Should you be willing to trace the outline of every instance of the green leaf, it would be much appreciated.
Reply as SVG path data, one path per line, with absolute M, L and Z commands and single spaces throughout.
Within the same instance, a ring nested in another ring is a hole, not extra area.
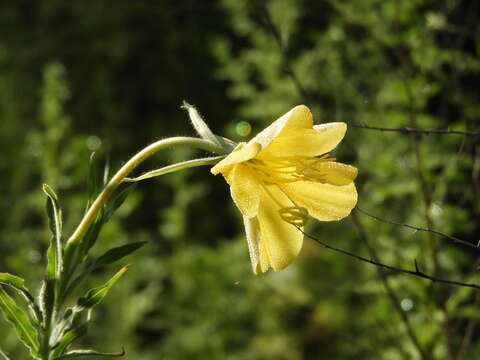
M 61 240 L 62 234 L 62 213 L 56 193 L 46 184 L 43 185 L 43 190 L 47 197 L 47 213 L 49 220 L 49 226 L 52 233 L 52 240 L 48 249 L 47 254 L 48 263 L 47 268 L 47 275 L 49 279 L 59 278 L 63 268 L 63 263 L 62 244 Z
M 16 305 L 15 301 L 6 293 L 4 289 L 0 286 L 0 308 L 6 320 L 14 326 L 18 337 L 30 350 L 32 356 L 37 357 L 39 347 L 37 341 L 38 334 L 36 329 L 32 326 L 26 313 Z
M 89 172 L 87 182 L 88 193 L 88 197 L 89 201 L 87 205 L 89 206 L 94 199 L 103 187 L 105 177 L 108 177 L 108 165 L 106 166 L 103 165 L 101 159 L 97 154 L 98 153 L 93 152 L 90 157 Z
M 103 219 L 103 224 L 107 223 L 116 210 L 122 205 L 130 193 L 135 187 L 135 184 L 131 183 L 126 185 L 124 189 L 107 204 Z
M 84 297 L 79 298 L 75 311 L 80 311 L 91 308 L 96 305 L 100 303 L 114 284 L 118 281 L 123 274 L 128 270 L 129 266 L 125 266 L 112 277 L 108 282 L 101 286 L 90 290 L 87 293 Z
M 49 327 L 48 321 L 50 321 L 54 306 L 55 302 L 55 290 L 56 280 L 52 279 L 45 279 L 42 283 L 39 294 L 39 303 L 43 318 L 43 327 Z
M 76 350 L 66 353 L 66 354 L 56 358 L 53 360 L 73 359 L 80 357 L 87 356 L 111 357 L 122 357 L 125 355 L 125 351 L 122 347 L 122 351 L 118 353 L 104 353 L 92 350 Z
M 70 330 L 66 332 L 58 343 L 59 344 L 55 344 L 54 343 L 55 347 L 52 353 L 52 358 L 56 359 L 60 356 L 64 355 L 64 353 L 73 342 L 78 339 L 86 335 L 88 328 L 88 324 L 84 323 L 78 327 Z
M 79 246 L 78 251 L 78 256 L 77 260 L 82 261 L 96 242 L 100 233 L 102 227 L 104 223 L 103 218 L 104 214 L 104 210 L 102 209 L 96 219 L 87 231 Z
M 131 243 L 118 247 L 113 248 L 109 250 L 102 255 L 94 261 L 90 267 L 90 271 L 100 268 L 113 263 L 125 257 L 134 252 L 142 247 L 148 242 L 143 241 L 141 242 L 137 242 Z
M 26 287 L 24 279 L 14 275 L 7 273 L 0 273 L 0 284 L 4 284 L 13 288 L 21 294 L 26 300 L 28 305 L 31 310 L 36 322 L 42 321 L 42 315 L 37 305 L 36 304 L 33 296 Z

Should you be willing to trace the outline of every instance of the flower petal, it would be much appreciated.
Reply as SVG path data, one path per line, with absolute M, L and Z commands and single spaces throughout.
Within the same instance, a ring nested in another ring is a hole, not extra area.
M 332 151 L 344 137 L 347 127 L 345 123 L 336 122 L 338 123 L 331 123 L 314 126 L 313 128 L 296 130 L 289 133 L 284 132 L 270 143 L 270 145 L 260 153 L 260 157 L 268 154 L 278 156 L 318 156 Z
M 256 275 L 267 270 L 262 270 L 260 259 L 260 255 L 259 244 L 261 240 L 261 236 L 259 223 L 257 218 L 248 218 L 244 216 L 243 218 L 244 222 L 249 253 L 253 271 Z
M 356 178 L 358 171 L 356 167 L 332 161 L 325 161 L 321 159 L 313 158 L 303 162 L 299 161 L 297 165 L 297 171 L 303 175 L 307 179 L 313 182 L 328 183 L 333 185 L 342 186 L 350 184 Z
M 232 165 L 247 161 L 251 159 L 257 155 L 261 150 L 261 145 L 257 143 L 253 142 L 249 142 L 248 144 L 244 143 L 240 143 L 230 154 L 217 164 L 211 169 L 211 173 L 215 175 L 219 173 L 224 173 L 231 169 Z
M 343 186 L 338 186 L 307 181 L 299 181 L 294 183 L 284 184 L 281 186 L 287 194 L 298 206 L 302 206 L 306 208 L 311 216 L 321 221 L 328 221 L 339 220 L 347 216 L 355 206 L 357 202 L 357 193 L 354 183 Z
M 241 164 L 236 164 L 228 173 L 228 181 L 230 185 L 231 195 L 234 202 L 244 217 L 245 216 L 249 218 L 255 217 L 258 213 L 261 189 L 261 185 L 250 169 L 248 167 Z
M 305 129 L 312 128 L 313 124 L 313 118 L 309 109 L 304 105 L 300 105 L 295 107 L 282 116 L 254 137 L 249 143 L 253 142 L 261 144 L 263 150 L 274 140 L 274 139 L 282 134 L 295 132 L 300 129 Z
M 303 241 L 303 234 L 297 228 L 283 220 L 279 213 L 279 209 L 292 206 L 292 202 L 287 197 L 276 185 L 265 186 L 261 196 L 258 218 L 261 233 L 260 256 L 260 262 L 262 266 L 262 271 L 266 271 L 269 265 L 275 270 L 279 270 L 284 268 L 290 264 L 298 255 L 301 249 Z M 262 260 L 267 263 L 262 265 Z

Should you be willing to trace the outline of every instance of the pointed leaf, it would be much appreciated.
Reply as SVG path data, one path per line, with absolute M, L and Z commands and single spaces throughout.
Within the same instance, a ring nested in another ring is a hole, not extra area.
M 52 234 L 52 239 L 47 254 L 48 263 L 47 268 L 47 274 L 50 279 L 59 278 L 63 267 L 62 242 L 61 243 L 62 231 L 62 214 L 56 193 L 46 184 L 43 185 L 43 190 L 47 197 L 47 213 L 49 220 L 49 224 Z
M 91 308 L 101 302 L 111 288 L 129 268 L 128 266 L 125 266 L 112 277 L 108 282 L 101 286 L 90 290 L 87 293 L 84 297 L 79 298 L 75 311 L 80 311 Z
M 78 357 L 89 356 L 110 357 L 122 357 L 125 355 L 125 351 L 122 347 L 122 351 L 118 353 L 104 353 L 92 350 L 76 350 L 69 352 L 62 356 L 55 358 L 53 359 L 55 360 L 72 359 L 74 359 Z
M 38 334 L 36 329 L 32 326 L 26 313 L 16 305 L 15 301 L 6 293 L 4 289 L 0 286 L 0 309 L 6 320 L 12 324 L 15 328 L 18 338 L 29 348 L 31 353 L 34 357 L 38 355 L 38 349 L 37 338 Z
M 124 202 L 130 193 L 135 187 L 135 184 L 127 184 L 124 189 L 107 204 L 105 212 L 103 219 L 103 224 L 104 224 L 109 221 L 109 220 L 114 213 Z
M 55 290 L 56 280 L 47 279 L 42 282 L 38 298 L 40 309 L 42 313 L 43 320 L 43 327 L 49 327 L 48 321 L 50 321 L 54 306 L 55 298 Z
M 137 242 L 131 243 L 118 247 L 113 248 L 109 250 L 102 255 L 94 261 L 90 267 L 90 271 L 94 270 L 113 263 L 125 257 L 134 252 L 142 247 L 148 242 L 143 241 L 141 242 Z
M 104 174 L 101 170 L 102 166 L 100 164 L 101 162 L 97 153 L 93 152 L 90 157 L 89 168 L 89 172 L 87 182 L 88 193 L 89 205 L 93 201 L 94 197 L 99 193 L 102 187 Z
M 7 273 L 0 273 L 0 284 L 4 284 L 13 288 L 21 294 L 26 300 L 28 305 L 31 310 L 36 322 L 41 322 L 42 318 L 41 312 L 36 304 L 33 296 L 26 287 L 24 279 L 14 275 Z

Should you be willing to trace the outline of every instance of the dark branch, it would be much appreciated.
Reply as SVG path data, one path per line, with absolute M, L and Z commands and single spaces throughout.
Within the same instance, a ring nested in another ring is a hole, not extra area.
M 397 132 L 409 134 L 439 135 L 446 135 L 453 134 L 467 136 L 480 136 L 480 131 L 465 131 L 445 129 L 422 129 L 409 127 L 399 128 L 390 128 L 371 126 L 367 125 L 353 124 L 348 124 L 351 126 L 357 128 L 365 129 L 382 131 L 391 132 Z
M 414 271 L 401 268 L 389 265 L 370 259 L 357 255 L 349 251 L 332 246 L 309 234 L 303 231 L 301 228 L 297 227 L 297 229 L 303 233 L 306 237 L 311 239 L 319 244 L 325 248 L 342 254 L 356 259 L 360 261 L 386 269 L 395 272 L 402 273 L 421 278 L 428 280 L 434 283 L 440 283 L 455 286 L 472 288 L 480 290 L 480 285 L 475 284 L 471 283 L 466 283 L 457 281 L 449 280 L 429 275 L 419 270 L 418 268 Z
M 433 229 L 423 228 L 407 224 L 395 222 L 393 221 L 384 219 L 369 213 L 368 212 L 357 207 L 355 210 L 374 219 L 374 220 L 388 224 L 400 226 L 418 231 L 429 232 L 441 236 L 450 240 L 456 244 L 462 245 L 469 248 L 474 249 L 475 251 L 480 253 L 480 240 L 478 244 L 474 244 L 456 237 Z

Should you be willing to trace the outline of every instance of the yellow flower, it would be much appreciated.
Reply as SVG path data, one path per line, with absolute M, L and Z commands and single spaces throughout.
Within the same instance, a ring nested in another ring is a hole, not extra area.
M 345 135 L 346 123 L 328 123 L 314 126 L 311 112 L 305 105 L 295 107 L 270 125 L 247 143 L 240 143 L 230 154 L 211 169 L 212 174 L 223 174 L 230 187 L 232 198 L 243 216 L 252 266 L 255 274 L 262 273 L 271 267 L 275 270 L 283 269 L 291 263 L 300 252 L 303 241 L 303 235 L 296 226 L 302 228 L 308 214 L 321 221 L 340 220 L 348 215 L 357 202 L 357 193 L 353 181 L 358 173 L 355 167 L 339 163 L 328 155 L 335 148 Z

